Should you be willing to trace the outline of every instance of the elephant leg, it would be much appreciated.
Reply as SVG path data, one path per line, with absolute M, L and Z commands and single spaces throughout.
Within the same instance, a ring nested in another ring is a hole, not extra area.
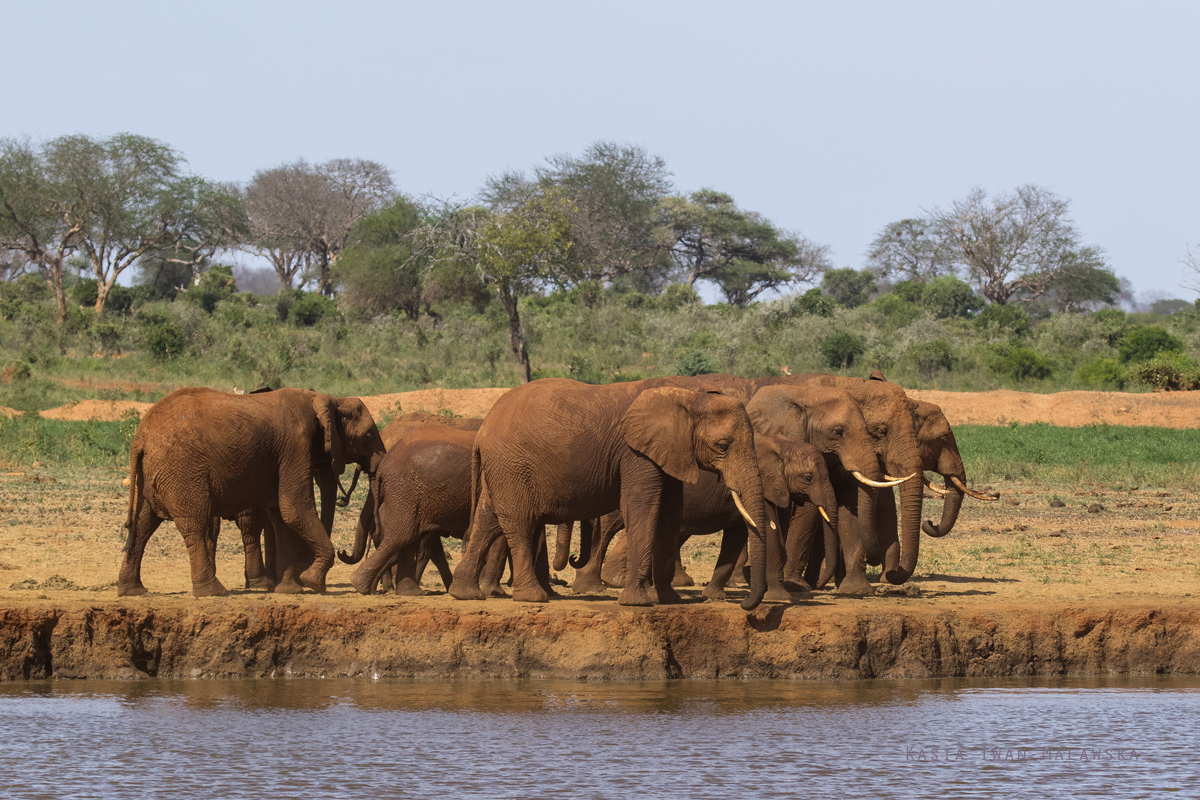
M 725 599 L 725 588 L 734 573 L 736 564 L 741 553 L 745 550 L 748 537 L 748 529 L 744 523 L 740 522 L 723 530 L 720 549 L 713 573 L 703 592 L 706 597 L 717 599 Z
M 306 562 L 308 556 L 304 544 L 294 532 L 284 524 L 276 508 L 265 509 L 269 528 L 273 531 L 276 571 L 276 584 L 272 592 L 282 594 L 300 594 L 304 588 L 298 580 L 302 564 Z
M 670 584 L 672 587 L 695 586 L 695 580 L 687 572 L 683 565 L 682 550 L 682 546 L 688 537 L 682 537 L 675 548 L 674 569 L 674 573 Z
M 382 495 L 384 499 L 379 510 L 379 544 L 356 568 L 351 578 L 351 585 L 362 595 L 372 594 L 376 584 L 393 564 L 397 565 L 394 581 L 396 595 L 419 596 L 423 594 L 417 581 L 413 578 L 421 539 L 419 513 L 409 497 L 404 496 L 390 497 L 385 480 Z
M 313 562 L 296 578 L 301 585 L 319 594 L 325 593 L 325 577 L 334 560 L 334 551 L 329 537 L 317 514 L 312 493 L 312 479 L 305 475 L 303 491 L 290 493 L 281 487 L 279 513 L 281 519 L 307 546 L 312 552 Z
M 895 493 L 894 489 L 879 490 L 875 513 L 874 525 L 877 539 L 882 550 L 882 565 L 900 563 L 900 544 L 898 530 L 898 519 Z M 884 579 L 881 574 L 880 583 Z
M 789 525 L 786 540 L 786 562 L 784 574 L 785 585 L 796 585 L 806 590 L 810 589 L 815 580 L 808 580 L 807 575 L 812 570 L 819 571 L 819 563 L 813 565 L 811 556 L 815 542 L 820 539 L 818 535 L 822 521 L 816 504 L 809 502 L 795 508 Z
M 534 520 L 510 518 L 501 523 L 507 535 L 512 563 L 511 571 L 513 580 L 512 599 L 518 602 L 544 603 L 550 599 L 549 592 L 543 587 L 536 562 L 538 559 L 539 539 L 544 539 L 544 526 Z M 547 584 L 548 582 L 548 562 L 547 564 Z
M 245 588 L 270 591 L 274 588 L 275 583 L 269 575 L 263 555 L 262 540 L 265 518 L 264 512 L 260 509 L 247 509 L 237 514 L 236 523 L 242 537 L 245 560 Z
M 452 579 L 452 575 L 449 564 L 448 557 L 442 542 L 441 536 L 435 533 L 430 533 L 422 540 L 422 559 L 418 564 L 418 581 L 423 574 L 427 563 L 432 562 L 437 570 L 445 588 L 448 587 Z
M 864 595 L 874 591 L 865 574 L 867 556 L 864 546 L 858 535 L 858 521 L 850 509 L 839 509 L 839 538 L 843 552 L 840 564 L 846 575 L 838 585 L 837 592 L 844 594 L 855 594 Z
M 669 479 L 664 486 L 659 504 L 653 542 L 652 570 L 654 586 L 652 592 L 652 596 L 656 603 L 661 605 L 682 603 L 683 599 L 675 591 L 672 583 L 678 561 L 678 553 L 679 531 L 683 508 L 683 497 L 682 482 Z
M 767 602 L 790 603 L 794 601 L 791 592 L 785 584 L 784 579 L 786 552 L 784 544 L 788 531 L 788 523 L 790 519 L 790 508 L 786 509 L 788 516 L 780 515 L 775 505 L 767 504 L 768 520 L 775 526 L 769 525 L 765 535 L 766 583 L 767 589 L 763 599 Z
M 215 569 L 217 545 L 219 537 L 221 525 L 221 518 L 218 516 L 212 516 L 205 544 L 209 561 L 213 564 Z
M 211 513 L 204 513 L 199 516 L 176 518 L 175 522 L 188 550 L 193 588 L 193 596 L 198 597 L 224 596 L 228 591 L 217 578 L 214 561 L 210 556 L 210 542 L 213 526 Z
M 148 541 L 163 521 L 151 508 L 149 503 L 143 503 L 138 518 L 133 521 L 133 529 L 129 533 L 123 554 L 118 577 L 118 596 L 141 596 L 148 593 L 141 580 L 141 563 Z
M 485 481 L 475 506 L 470 529 L 467 534 L 463 557 L 454 571 L 450 594 L 458 600 L 483 600 L 489 595 L 480 588 L 480 578 L 489 552 L 496 540 L 504 538 L 504 531 L 494 512 Z
M 750 582 L 750 568 L 748 564 L 748 548 L 744 546 L 737 557 L 734 566 L 730 585 L 740 584 L 749 586 Z
M 489 550 L 484 567 L 479 580 L 479 588 L 486 596 L 491 597 L 508 598 L 508 594 L 502 587 L 502 581 L 506 567 L 509 565 L 510 555 L 509 547 L 504 537 L 500 537 L 493 544 Z
M 626 525 L 625 537 L 628 541 L 625 585 L 617 599 L 620 605 L 647 606 L 655 602 L 666 604 L 682 602 L 670 584 L 674 569 L 674 559 L 679 533 L 679 522 L 682 510 L 682 485 L 679 481 L 665 477 L 654 463 L 644 459 L 627 464 L 622 476 L 621 513 Z M 653 576 L 655 594 L 651 594 L 650 577 Z
M 395 567 L 395 595 L 400 596 L 421 596 L 425 594 L 420 585 L 419 577 L 416 570 L 419 555 L 420 541 L 417 540 L 402 548 L 396 556 Z
M 606 587 L 619 589 L 624 588 L 626 581 L 626 571 L 628 559 L 628 538 L 626 534 L 614 531 L 608 541 L 616 540 L 612 550 L 605 558 L 601 570 L 601 579 Z
M 605 554 L 601 545 L 603 520 L 581 521 L 581 536 L 589 536 L 591 540 L 590 545 L 590 557 L 587 563 L 577 570 L 571 588 L 576 594 L 597 593 L 603 593 L 606 588 L 600 576 Z

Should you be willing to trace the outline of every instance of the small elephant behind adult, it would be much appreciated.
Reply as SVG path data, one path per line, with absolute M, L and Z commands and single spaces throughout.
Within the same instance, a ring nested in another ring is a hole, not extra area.
M 300 584 L 319 593 L 325 590 L 325 576 L 333 561 L 333 550 L 313 498 L 313 482 L 318 473 L 340 474 L 347 463 L 357 463 L 372 479 L 385 451 L 381 435 L 364 404 L 357 398 L 337 398 L 301 389 L 283 389 L 261 394 L 235 395 L 201 387 L 176 391 L 151 407 L 140 421 L 131 446 L 130 495 L 126 524 L 128 535 L 118 578 L 119 596 L 146 594 L 141 578 L 141 561 L 148 541 L 163 520 L 173 520 L 188 547 L 194 596 L 224 595 L 227 590 L 216 577 L 212 530 L 215 517 L 231 518 L 250 509 L 262 509 L 276 529 L 286 528 L 313 551 L 313 562 L 296 578 Z

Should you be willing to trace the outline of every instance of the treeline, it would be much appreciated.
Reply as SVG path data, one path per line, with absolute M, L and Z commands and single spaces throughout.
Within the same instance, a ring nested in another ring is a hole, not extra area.
M 426 385 L 496 385 L 554 373 L 594 381 L 720 370 L 749 375 L 816 369 L 882 368 L 912 383 L 970 389 L 1030 381 L 1051 389 L 1073 386 L 1188 388 L 1200 383 L 1194 309 L 1182 301 L 1167 301 L 1158 315 L 1128 315 L 1113 307 L 1124 290 L 1096 245 L 1084 243 L 1069 218 L 1069 202 L 1033 185 L 990 198 L 979 189 L 941 209 L 882 226 L 861 268 L 834 268 L 827 247 L 777 225 L 716 189 L 677 192 L 664 161 L 635 146 L 598 142 L 578 156 L 554 156 L 531 170 L 491 176 L 471 202 L 420 201 L 399 193 L 387 168 L 367 160 L 299 161 L 259 172 L 245 185 L 220 184 L 188 174 L 183 156 L 155 140 L 123 133 L 106 140 L 73 135 L 45 142 L 0 140 L 0 321 L 5 361 L 0 403 L 27 408 L 52 400 L 50 383 L 37 390 L 36 372 L 82 371 L 63 360 L 80 353 L 137 356 L 105 369 L 134 376 L 147 369 L 215 383 L 231 377 L 240 386 L 304 383 L 354 394 Z M 234 250 L 254 254 L 272 266 L 279 290 L 262 296 L 238 291 L 233 268 L 219 262 Z M 707 307 L 699 302 L 698 284 L 710 286 L 724 301 Z

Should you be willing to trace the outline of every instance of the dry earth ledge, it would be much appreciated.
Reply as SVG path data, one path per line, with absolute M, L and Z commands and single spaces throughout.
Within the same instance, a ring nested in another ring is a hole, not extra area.
M 1197 674 L 1200 670 L 1200 614 L 1192 610 L 1138 605 L 1098 610 L 1010 606 L 981 612 L 902 607 L 902 603 L 870 600 L 848 609 L 766 606 L 750 614 L 719 604 L 647 609 L 591 609 L 515 606 L 506 603 L 429 605 L 399 603 L 349 610 L 328 602 L 229 609 L 209 600 L 166 608 L 134 604 L 0 609 L 0 679 L 11 680 L 54 678 L 358 677 L 371 678 L 549 677 L 574 679 L 751 678 L 848 679 L 974 676 L 991 677 L 1102 674 Z

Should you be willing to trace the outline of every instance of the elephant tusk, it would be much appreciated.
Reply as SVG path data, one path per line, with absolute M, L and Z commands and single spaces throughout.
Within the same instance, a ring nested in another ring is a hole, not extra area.
M 930 482 L 926 481 L 925 484 L 926 488 L 935 494 L 943 496 L 949 493 L 949 491 L 945 489 L 940 489 L 936 487 Z
M 956 477 L 952 476 L 950 479 L 955 486 L 964 493 L 974 498 L 985 501 L 997 501 L 1000 495 L 990 495 L 969 489 Z
M 824 508 L 818 505 L 819 512 L 826 522 L 832 524 L 830 518 Z
M 863 484 L 876 488 L 889 488 L 901 483 L 907 479 L 894 479 L 889 482 L 874 481 L 867 478 L 860 472 L 856 470 L 851 473 Z
M 748 512 L 744 506 L 737 492 L 730 490 L 732 498 L 738 510 L 748 524 L 752 529 L 757 530 L 757 528 Z
M 906 477 L 902 478 L 898 478 L 886 473 L 884 476 L 886 480 L 891 481 L 895 481 L 898 483 L 904 482 L 913 478 L 917 476 L 920 472 L 915 472 L 910 475 Z

